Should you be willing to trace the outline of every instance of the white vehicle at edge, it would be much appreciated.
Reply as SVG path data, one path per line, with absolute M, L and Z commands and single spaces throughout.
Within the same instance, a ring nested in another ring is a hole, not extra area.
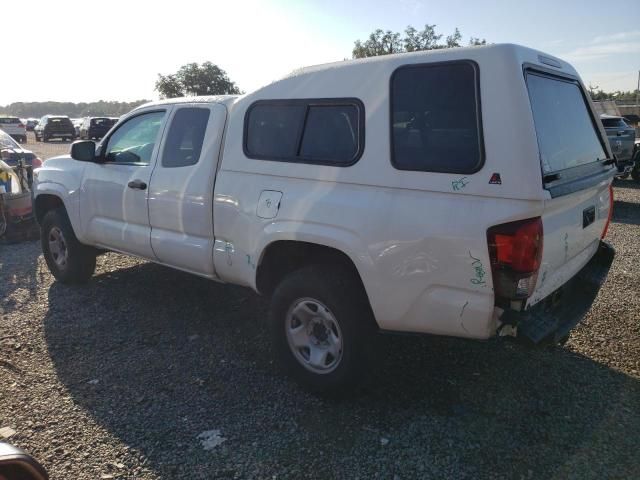
M 498 335 L 516 335 L 534 342 L 561 342 L 590 308 L 613 260 L 613 249 L 603 242 L 612 209 L 611 181 L 615 170 L 605 135 L 575 69 L 559 59 L 513 44 L 386 56 L 307 67 L 248 95 L 175 99 L 143 105 L 123 117 L 96 147 L 93 142 L 75 142 L 70 157 L 50 158 L 37 173 L 34 195 L 45 257 L 53 274 L 62 282 L 86 282 L 94 272 L 96 253 L 103 249 L 130 254 L 214 280 L 248 286 L 271 297 L 270 323 L 279 356 L 299 382 L 316 391 L 334 391 L 356 384 L 371 359 L 372 336 L 379 330 L 424 333 L 483 339 Z

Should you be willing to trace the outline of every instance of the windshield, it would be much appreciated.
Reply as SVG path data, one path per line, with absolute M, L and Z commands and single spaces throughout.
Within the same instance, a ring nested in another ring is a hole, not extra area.
M 606 158 L 606 154 L 590 114 L 579 84 L 571 81 L 529 72 L 526 77 L 537 137 L 542 168 L 545 173 L 553 172 L 586 164 Z
M 1 131 L 0 132 L 0 149 L 20 149 L 21 147 L 7 134 Z

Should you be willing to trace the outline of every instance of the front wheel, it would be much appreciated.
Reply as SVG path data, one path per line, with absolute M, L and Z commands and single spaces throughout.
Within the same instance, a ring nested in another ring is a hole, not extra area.
M 335 394 L 344 393 L 358 385 L 365 375 L 375 346 L 376 325 L 364 289 L 354 273 L 343 267 L 315 265 L 303 268 L 288 275 L 277 288 L 272 298 L 270 313 L 270 324 L 276 351 L 285 369 L 305 388 L 316 393 Z
M 43 253 L 49 269 L 55 278 L 62 283 L 73 284 L 84 283 L 88 281 L 94 273 L 96 264 L 96 254 L 92 248 L 80 243 L 75 235 L 65 210 L 59 208 L 47 212 L 41 223 L 41 241 Z

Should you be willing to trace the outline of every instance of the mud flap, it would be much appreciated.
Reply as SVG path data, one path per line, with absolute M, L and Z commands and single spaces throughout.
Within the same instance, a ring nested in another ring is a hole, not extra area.
M 606 242 L 601 241 L 597 252 L 587 264 L 570 280 L 558 290 L 531 308 L 525 311 L 505 310 L 500 319 L 505 324 L 517 326 L 517 336 L 535 344 L 551 342 L 556 343 L 565 337 L 584 317 L 590 309 L 601 287 L 605 281 L 613 261 L 615 254 L 614 248 Z

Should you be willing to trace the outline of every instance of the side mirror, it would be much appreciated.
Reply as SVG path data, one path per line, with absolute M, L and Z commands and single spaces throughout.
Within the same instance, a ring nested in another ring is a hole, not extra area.
M 23 480 L 48 480 L 48 475 L 45 469 L 32 457 L 23 451 L 4 442 L 0 442 L 0 479 Z
M 81 161 L 92 162 L 96 161 L 96 157 L 95 153 L 96 149 L 96 144 L 92 141 L 77 141 L 72 144 L 71 149 L 71 157 L 76 160 Z

